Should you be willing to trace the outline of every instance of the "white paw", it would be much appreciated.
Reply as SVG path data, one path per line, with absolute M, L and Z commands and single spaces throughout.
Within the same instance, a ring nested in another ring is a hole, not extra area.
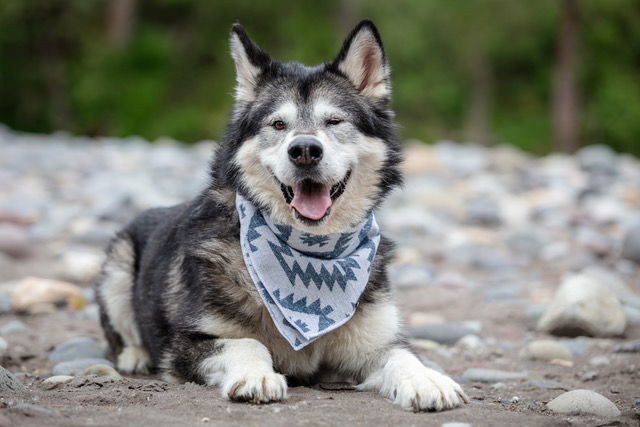
M 265 403 L 284 400 L 287 395 L 287 384 L 284 376 L 273 372 L 265 372 L 261 373 L 246 373 L 239 375 L 230 375 L 225 380 L 222 389 L 223 395 L 234 401 L 242 401 L 256 403 Z
M 136 346 L 129 346 L 124 348 L 122 352 L 119 355 L 117 361 L 117 369 L 125 373 L 147 374 L 149 370 L 150 359 L 148 353 L 142 347 Z
M 415 411 L 439 411 L 454 408 L 468 402 L 468 398 L 460 386 L 449 377 L 429 368 L 424 367 L 417 372 L 410 372 L 402 373 L 394 378 L 385 378 L 380 393 L 393 400 L 394 403 L 399 405 L 406 409 L 411 409 Z

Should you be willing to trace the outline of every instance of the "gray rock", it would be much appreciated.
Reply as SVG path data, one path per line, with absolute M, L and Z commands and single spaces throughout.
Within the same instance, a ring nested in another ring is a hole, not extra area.
M 22 258 L 30 256 L 32 254 L 33 250 L 30 240 L 28 229 L 9 223 L 0 223 L 0 252 L 15 258 Z
M 628 323 L 640 323 L 640 309 L 638 309 L 634 307 L 628 306 L 624 306 L 624 311 L 626 319 Z
M 0 355 L 8 349 L 8 344 L 6 340 L 4 338 L 0 337 Z
M 433 280 L 433 275 L 429 267 L 425 265 L 401 264 L 397 264 L 389 266 L 389 279 L 392 284 L 400 288 L 408 288 L 424 286 L 429 284 Z
M 621 256 L 626 259 L 633 261 L 640 264 L 640 224 L 632 227 L 626 231 L 623 241 L 622 246 L 622 251 Z
M 527 378 L 527 372 L 517 372 L 479 368 L 472 368 L 467 370 L 463 373 L 462 377 L 470 381 L 492 383 L 510 381 L 515 381 Z
M 439 324 L 433 324 L 408 327 L 406 331 L 410 337 L 418 339 L 427 339 L 442 344 L 452 345 L 462 338 L 468 335 L 475 335 L 475 331 L 468 327 L 462 325 L 450 323 L 443 323 Z
M 30 329 L 24 322 L 17 320 L 13 320 L 0 327 L 0 335 L 7 335 L 18 332 L 20 332 Z
M 590 348 L 590 344 L 584 340 L 579 338 L 574 339 L 568 339 L 560 340 L 561 343 L 569 349 L 574 356 L 579 356 L 583 354 Z
M 523 387 L 532 387 L 553 390 L 567 390 L 567 388 L 560 383 L 556 381 L 543 379 L 532 379 L 522 384 Z
M 74 377 L 69 375 L 57 375 L 48 378 L 43 381 L 43 383 L 48 384 L 52 384 L 56 385 L 65 383 L 70 381 L 74 379 Z
M 489 198 L 482 197 L 480 198 L 474 198 L 468 202 L 467 211 L 467 222 L 474 225 L 492 227 L 500 225 L 502 221 L 498 204 Z
M 551 411 L 562 414 L 583 415 L 594 415 L 606 418 L 621 416 L 621 413 L 615 405 L 608 399 L 600 394 L 590 390 L 574 390 L 564 393 L 549 402 L 547 406 Z
M 589 363 L 594 366 L 605 366 L 610 364 L 610 360 L 607 356 L 601 355 L 597 356 L 595 356 L 590 359 Z
M 11 297 L 8 293 L 0 292 L 0 314 L 10 313 L 11 311 Z
M 0 366 L 0 391 L 4 392 L 9 391 L 18 391 L 26 389 L 11 372 Z
M 610 147 L 603 145 L 590 145 L 580 149 L 576 153 L 577 160 L 581 168 L 585 171 L 593 174 L 616 175 L 618 170 L 617 163 L 617 154 Z
M 636 341 L 632 341 L 619 344 L 615 346 L 614 345 L 613 351 L 615 352 L 630 353 L 636 353 L 640 352 L 640 340 L 634 340 Z
M 449 422 L 441 425 L 441 427 L 472 427 L 472 424 L 467 423 L 455 422 Z
M 78 337 L 67 341 L 55 347 L 55 348 L 49 355 L 49 360 L 56 362 L 63 362 L 77 359 L 100 358 L 104 357 L 105 353 L 105 349 L 94 340 L 90 338 L 82 337 Z
M 94 365 L 103 364 L 108 366 L 113 367 L 113 364 L 109 361 L 105 359 L 97 358 L 92 358 L 88 359 L 80 359 L 62 362 L 53 367 L 53 372 L 52 370 L 53 375 L 78 375 L 82 373 L 85 369 Z
M 586 275 L 574 275 L 565 280 L 555 295 L 553 300 L 538 323 L 538 330 L 548 332 L 555 335 L 607 337 L 621 335 L 624 331 L 626 323 L 623 309 L 617 297 L 603 285 Z
M 543 242 L 539 235 L 533 231 L 527 230 L 519 230 L 512 233 L 507 237 L 506 241 L 511 250 L 518 256 L 524 256 L 528 258 L 537 258 L 542 250 Z
M 12 407 L 18 409 L 27 410 L 47 415 L 52 415 L 55 413 L 54 412 L 50 410 L 39 405 L 32 404 L 28 403 L 19 403 Z
M 570 350 L 560 342 L 549 340 L 538 340 L 530 343 L 523 351 L 523 355 L 527 358 L 534 360 L 550 361 L 555 359 L 572 360 L 572 354 Z

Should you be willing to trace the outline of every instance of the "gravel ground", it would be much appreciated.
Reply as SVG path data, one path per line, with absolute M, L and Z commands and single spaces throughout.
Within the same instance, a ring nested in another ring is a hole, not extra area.
M 466 407 L 446 412 L 416 414 L 400 409 L 373 393 L 354 392 L 349 385 L 331 384 L 290 389 L 288 401 L 269 405 L 235 404 L 221 398 L 216 389 L 193 384 L 171 385 L 152 377 L 123 378 L 103 367 L 103 376 L 82 374 L 84 367 L 101 363 L 105 347 L 91 288 L 109 238 L 123 224 L 146 207 L 174 204 L 195 195 L 207 182 L 207 165 L 214 142 L 204 142 L 188 147 L 166 139 L 152 144 L 139 139 L 89 139 L 60 134 L 46 136 L 19 134 L 0 127 L 0 365 L 13 374 L 13 378 L 0 372 L 0 425 L 188 425 L 241 423 L 245 425 L 355 424 L 398 425 L 465 423 L 476 426 L 636 425 L 640 424 L 640 161 L 630 156 L 617 154 L 602 146 L 590 146 L 571 156 L 556 154 L 538 159 L 506 146 L 488 148 L 448 142 L 426 145 L 407 142 L 406 187 L 394 193 L 377 214 L 383 231 L 398 243 L 397 255 L 390 272 L 409 335 L 426 363 L 448 373 L 461 383 L 472 400 Z M 54 374 L 72 374 L 66 382 L 45 381 Z M 594 393 L 568 393 L 548 407 L 549 402 L 569 391 L 585 389 Z

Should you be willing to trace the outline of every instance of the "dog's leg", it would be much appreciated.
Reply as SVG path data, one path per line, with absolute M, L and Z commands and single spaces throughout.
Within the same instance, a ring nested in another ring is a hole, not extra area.
M 125 234 L 116 238 L 107 252 L 107 256 L 97 288 L 101 310 L 103 314 L 103 327 L 107 330 L 115 331 L 121 339 L 123 348 L 117 355 L 117 368 L 121 371 L 127 373 L 147 373 L 150 361 L 149 356 L 142 343 L 134 314 L 132 302 L 133 293 L 135 252 L 130 238 Z M 115 351 L 119 351 L 120 346 L 109 343 Z
M 407 349 L 397 345 L 371 361 L 370 373 L 361 384 L 356 387 L 360 390 L 374 390 L 404 408 L 416 411 L 438 411 L 457 407 L 469 401 L 461 387 L 449 377 L 424 366 L 416 356 Z
M 257 340 L 251 338 L 233 339 L 217 339 L 201 335 L 183 336 L 176 339 L 171 350 L 165 357 L 162 368 L 171 375 L 187 380 L 218 386 L 221 390 L 222 395 L 234 401 L 246 401 L 256 403 L 264 403 L 282 400 L 286 398 L 287 390 L 287 384 L 284 376 L 275 372 L 272 365 L 272 358 L 267 348 Z

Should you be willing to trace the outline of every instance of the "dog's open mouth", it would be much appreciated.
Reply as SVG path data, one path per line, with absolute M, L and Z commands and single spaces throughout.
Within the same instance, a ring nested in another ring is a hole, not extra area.
M 281 189 L 287 203 L 293 208 L 300 219 L 315 222 L 321 221 L 329 215 L 331 207 L 334 201 L 342 195 L 346 187 L 351 171 L 349 171 L 341 181 L 330 187 L 326 184 L 315 182 L 309 179 L 302 180 L 293 187 L 285 185 L 281 183 Z

